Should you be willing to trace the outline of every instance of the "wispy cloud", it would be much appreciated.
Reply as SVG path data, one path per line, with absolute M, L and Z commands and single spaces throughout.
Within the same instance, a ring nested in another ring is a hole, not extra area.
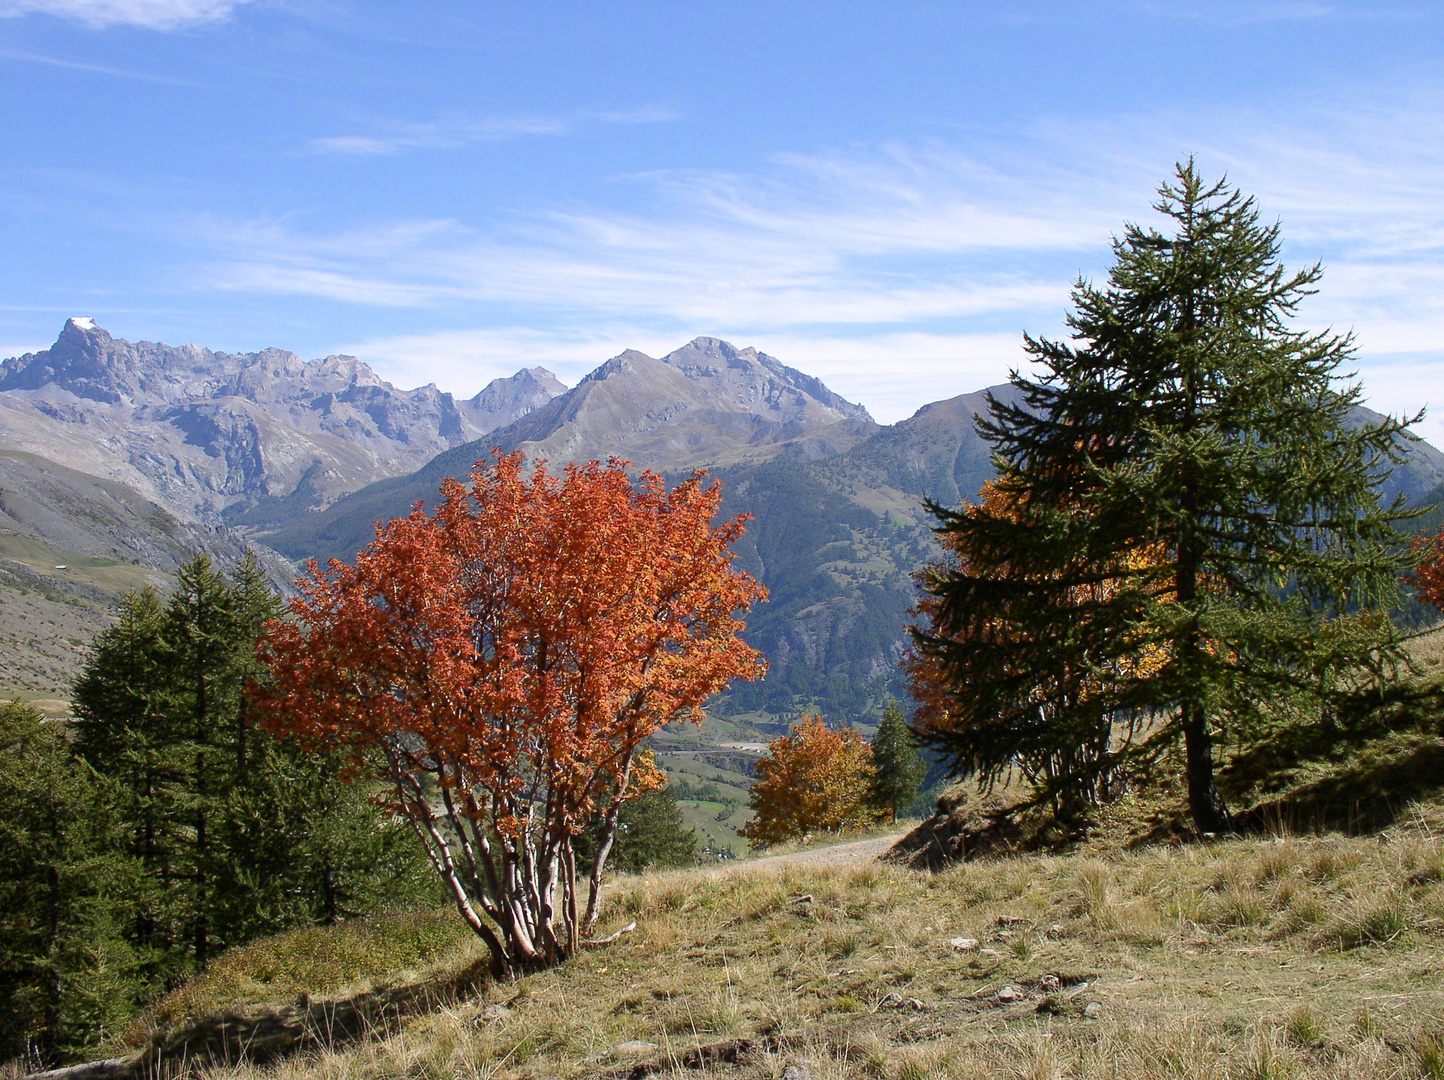
M 70 60 L 17 50 L 0 49 L 0 59 L 31 63 L 71 70 L 154 83 L 195 88 L 205 88 L 203 84 L 188 80 L 152 73 Z M 0 16 L 5 13 L 0 9 Z
M 0 17 L 10 17 L 28 14 L 45 14 L 82 22 L 97 28 L 126 24 L 162 31 L 226 18 L 248 0 L 0 0 Z
M 416 149 L 443 149 L 528 136 L 565 135 L 586 124 L 635 124 L 667 122 L 678 118 L 674 112 L 659 106 L 640 106 L 635 108 L 581 113 L 566 117 L 511 116 L 476 119 L 453 117 L 425 123 L 398 123 L 380 124 L 370 133 L 318 137 L 309 143 L 312 152 L 355 155 L 389 155 Z
M 474 319 L 475 332 L 395 337 L 352 346 L 456 390 L 476 390 L 467 363 L 501 375 L 503 366 L 541 362 L 571 378 L 626 345 L 664 351 L 701 332 L 745 340 L 819 375 L 891 420 L 927 401 L 998 381 L 1022 359 L 1019 332 L 1057 333 L 1077 274 L 1102 275 L 1110 260 L 1107 241 L 1125 219 L 1148 220 L 1151 192 L 1177 159 L 1196 151 L 1201 168 L 1257 195 L 1264 217 L 1282 219 L 1287 263 L 1326 262 L 1324 289 L 1303 308 L 1307 323 L 1357 331 L 1361 373 L 1377 405 L 1396 412 L 1417 407 L 1428 388 L 1444 381 L 1444 159 L 1444 109 L 1433 85 L 1401 90 L 1391 108 L 1364 111 L 1333 102 L 1211 116 L 1139 115 L 1086 124 L 1061 122 L 954 143 L 898 144 L 784 156 L 747 173 L 669 171 L 620 178 L 646 196 L 647 212 L 580 207 L 372 225 L 342 232 L 307 231 L 288 220 L 206 223 L 199 229 L 214 256 L 208 282 L 221 289 L 301 295 Z
M 1273 2 L 1260 2 L 1256 0 L 1234 0 L 1222 3 L 1195 4 L 1171 0 L 1161 3 L 1144 0 L 1139 6 L 1151 15 L 1156 17 L 1207 22 L 1227 26 L 1233 26 L 1276 21 L 1298 21 L 1334 18 L 1357 13 L 1341 11 L 1339 5 L 1315 2 L 1311 0 L 1277 0 Z M 1379 4 L 1375 15 L 1394 14 L 1385 5 Z
M 1117 220 L 1119 203 L 1101 208 L 1044 180 L 1030 184 L 1036 200 L 1021 207 L 1010 200 L 1015 177 L 959 175 L 977 171 L 969 160 L 936 147 L 924 152 L 887 151 L 881 161 L 853 161 L 838 157 L 793 158 L 779 163 L 772 178 L 654 173 L 634 180 L 653 194 L 657 212 L 646 216 L 585 211 L 543 212 L 504 227 L 471 226 L 454 220 L 411 222 L 330 235 L 303 234 L 281 222 L 255 222 L 239 228 L 211 224 L 208 235 L 227 257 L 215 267 L 215 282 L 225 288 L 304 294 L 398 307 L 452 305 L 460 301 L 528 306 L 590 318 L 662 319 L 675 325 L 747 325 L 771 330 L 808 324 L 895 324 L 970 317 L 1061 301 L 1059 276 L 1030 266 L 1030 261 L 1094 247 Z

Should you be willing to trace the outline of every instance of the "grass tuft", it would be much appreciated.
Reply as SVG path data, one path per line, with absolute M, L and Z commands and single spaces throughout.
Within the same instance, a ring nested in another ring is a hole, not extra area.
M 1346 950 L 1360 948 L 1365 946 L 1394 944 L 1409 928 L 1409 916 L 1405 905 L 1397 894 L 1391 892 L 1381 896 L 1371 896 L 1353 902 L 1323 931 L 1321 938 L 1324 945 Z

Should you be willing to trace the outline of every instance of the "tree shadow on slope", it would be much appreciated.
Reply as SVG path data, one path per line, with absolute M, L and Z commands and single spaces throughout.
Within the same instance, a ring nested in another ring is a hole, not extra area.
M 78 1065 L 40 1075 L 61 1080 L 148 1080 L 194 1074 L 197 1068 L 241 1064 L 263 1065 L 300 1053 L 334 1049 L 390 1032 L 406 1019 L 476 996 L 490 979 L 485 959 L 464 966 L 403 984 L 375 988 L 341 999 L 313 1001 L 303 994 L 290 1005 L 270 1005 L 225 1011 L 192 1019 L 155 1033 L 140 1052 L 130 1057 Z
M 1435 735 L 1417 732 L 1381 740 L 1340 769 L 1255 804 L 1237 819 L 1239 831 L 1292 834 L 1333 831 L 1347 833 L 1377 832 L 1394 824 L 1410 804 L 1444 796 L 1444 742 Z
M 1235 820 L 1241 832 L 1367 832 L 1389 827 L 1408 804 L 1444 793 L 1444 742 L 1439 737 L 1444 716 L 1444 686 L 1432 681 L 1411 680 L 1347 697 L 1328 718 L 1295 724 L 1233 758 L 1220 773 L 1221 786 L 1234 791 L 1237 803 L 1249 806 Z
M 1391 827 L 1413 804 L 1444 801 L 1444 685 L 1413 681 L 1344 701 L 1326 722 L 1296 722 L 1234 755 L 1219 772 L 1220 786 L 1235 808 L 1234 827 L 1241 834 L 1371 833 Z M 972 785 L 958 784 L 940 799 L 936 813 L 899 841 L 886 858 L 921 869 L 943 869 L 958 862 L 1033 851 L 1061 852 L 1079 847 L 1138 849 L 1197 837 L 1188 817 L 1181 779 L 1166 756 L 1128 797 L 1100 809 L 1086 821 L 1052 821 L 1035 800 L 1016 790 L 983 795 Z

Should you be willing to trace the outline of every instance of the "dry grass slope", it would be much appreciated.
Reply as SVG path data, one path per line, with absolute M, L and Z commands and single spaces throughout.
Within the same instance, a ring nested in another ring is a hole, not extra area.
M 793 1063 L 814 1079 L 943 1077 L 1296 1080 L 1444 1078 L 1444 810 L 1416 807 L 1378 837 L 1289 837 L 1007 858 L 926 875 L 883 865 L 748 867 L 620 879 L 607 906 L 610 925 L 638 920 L 637 933 L 566 966 L 507 985 L 478 984 L 419 1012 L 380 1019 L 369 1038 L 311 1040 L 310 1048 L 269 1065 L 193 1066 L 210 1080 L 473 1080 L 510 1077 L 779 1077 Z M 232 954 L 227 970 L 182 990 L 156 1013 L 166 1024 L 269 997 L 273 1009 L 298 992 L 309 956 L 333 974 L 312 984 L 312 994 L 347 983 L 337 997 L 378 991 L 388 979 L 460 987 L 479 950 L 412 929 L 416 942 L 373 964 L 349 966 L 311 936 L 278 939 Z M 729 1052 L 700 1056 L 697 1049 L 741 1039 Z M 975 948 L 954 948 L 953 938 L 978 939 Z

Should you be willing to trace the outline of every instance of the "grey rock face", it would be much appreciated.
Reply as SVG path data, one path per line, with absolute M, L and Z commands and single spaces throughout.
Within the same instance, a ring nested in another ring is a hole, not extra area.
M 509 425 L 548 401 L 565 393 L 567 388 L 545 367 L 522 368 L 510 378 L 494 380 L 474 397 L 460 404 L 463 422 L 475 437 Z
M 34 452 L 71 467 L 127 484 L 183 518 L 215 521 L 226 510 L 254 526 L 327 505 L 342 494 L 379 479 L 409 472 L 439 453 L 512 422 L 561 393 L 564 388 L 546 369 L 532 368 L 493 382 L 473 399 L 460 403 L 432 385 L 404 391 L 392 386 L 354 356 L 331 356 L 309 362 L 278 348 L 243 355 L 115 338 L 86 318 L 69 319 L 51 349 L 0 362 L 0 446 Z
M 699 337 L 662 358 L 662 362 L 677 369 L 694 381 L 711 384 L 710 393 L 775 423 L 804 422 L 809 418 L 872 420 L 864 406 L 848 401 L 830 390 L 821 380 L 789 367 L 770 356 L 750 347 L 739 350 L 721 339 Z

